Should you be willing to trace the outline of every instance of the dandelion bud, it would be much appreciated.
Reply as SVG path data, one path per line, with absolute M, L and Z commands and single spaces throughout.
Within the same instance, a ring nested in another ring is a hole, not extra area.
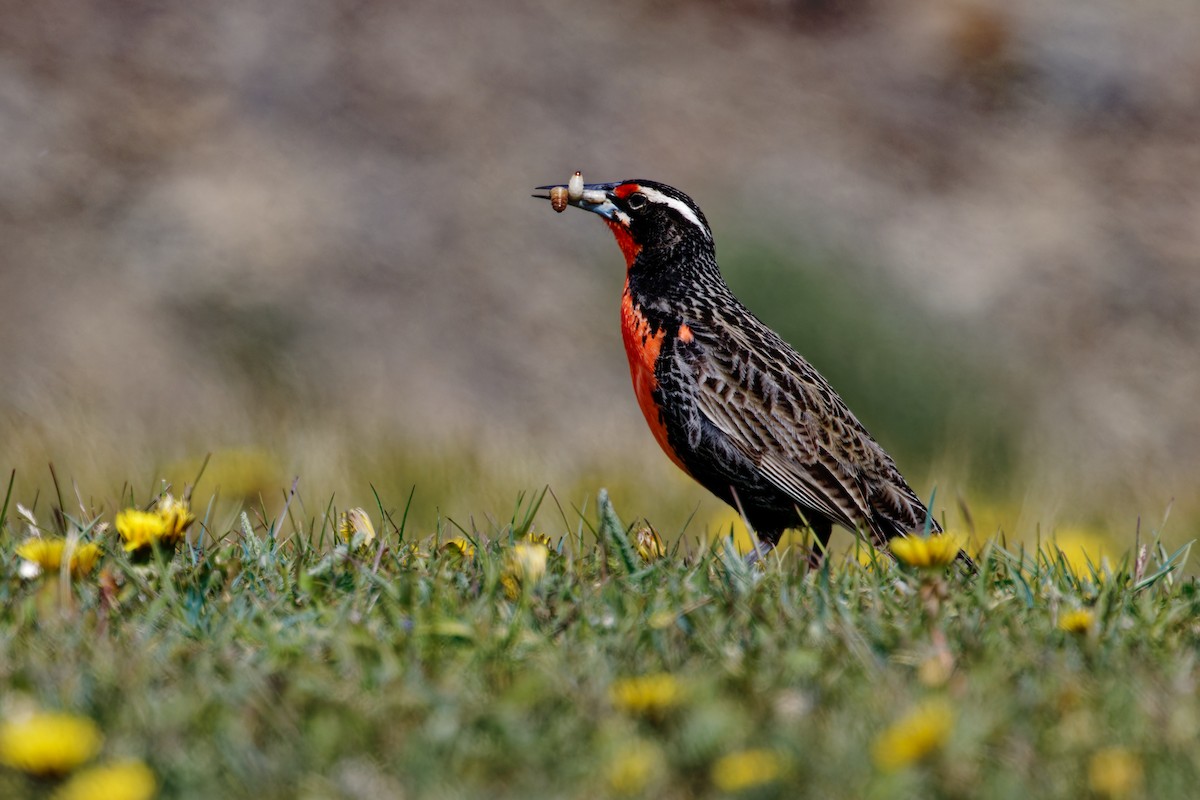
M 373 542 L 376 536 L 372 523 L 365 510 L 359 507 L 355 507 L 344 513 L 341 517 L 338 530 L 342 538 L 353 547 L 367 545 Z

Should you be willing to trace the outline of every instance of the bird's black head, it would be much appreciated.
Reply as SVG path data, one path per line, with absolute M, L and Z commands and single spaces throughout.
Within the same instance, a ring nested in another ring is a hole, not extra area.
M 682 245 L 699 250 L 712 250 L 712 233 L 702 212 L 690 197 L 671 186 L 650 180 L 634 179 L 620 182 L 584 185 L 581 193 L 567 201 L 570 205 L 596 213 L 603 217 L 614 234 L 630 266 L 643 250 L 670 250 Z M 566 185 L 537 187 L 541 189 L 562 191 Z

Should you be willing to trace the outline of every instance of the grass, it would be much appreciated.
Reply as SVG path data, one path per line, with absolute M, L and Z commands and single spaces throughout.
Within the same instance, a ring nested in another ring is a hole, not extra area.
M 1200 601 L 1195 580 L 1178 575 L 1187 553 L 1150 544 L 1142 556 L 1082 570 L 1057 555 L 987 546 L 976 578 L 841 557 L 814 573 L 790 550 L 748 566 L 727 540 L 675 542 L 663 559 L 646 561 L 610 503 L 581 515 L 527 495 L 486 525 L 419 529 L 406 519 L 406 498 L 386 498 L 369 511 L 378 538 L 353 546 L 340 538 L 333 503 L 314 508 L 297 496 L 271 514 L 192 502 L 201 515 L 188 543 L 139 565 L 131 562 L 110 530 L 111 510 L 43 513 L 41 527 L 105 541 L 107 552 L 94 574 L 74 581 L 63 573 L 23 580 L 14 551 L 28 524 L 8 499 L 0 546 L 0 717 L 11 719 L 30 709 L 63 710 L 95 720 L 105 737 L 99 761 L 142 759 L 158 778 L 161 797 L 788 797 L 1186 797 L 1200 781 L 1200 699 L 1195 690 Z M 519 570 L 512 553 L 530 532 L 551 539 L 544 575 Z M 49 784 L 0 767 L 0 797 L 42 797 Z M 471 547 L 446 547 L 457 536 Z

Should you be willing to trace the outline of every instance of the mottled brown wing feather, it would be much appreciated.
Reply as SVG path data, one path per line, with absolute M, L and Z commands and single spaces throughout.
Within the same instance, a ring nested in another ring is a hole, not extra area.
M 851 530 L 869 529 L 878 540 L 912 529 L 925 516 L 923 507 L 899 474 L 893 462 L 857 420 L 821 375 L 765 326 L 749 329 L 742 327 L 721 325 L 719 335 L 698 325 L 695 333 L 701 356 L 693 367 L 697 369 L 697 403 L 702 414 L 731 440 L 738 449 L 760 467 L 765 477 L 803 507 L 812 508 Z

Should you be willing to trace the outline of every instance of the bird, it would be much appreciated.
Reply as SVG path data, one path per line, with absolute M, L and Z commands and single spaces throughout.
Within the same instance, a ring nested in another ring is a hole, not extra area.
M 809 564 L 821 565 L 834 525 L 845 527 L 885 551 L 892 538 L 943 530 L 888 454 L 852 412 L 828 381 L 799 353 L 736 298 L 719 270 L 712 230 L 699 206 L 681 190 L 647 178 L 584 185 L 578 172 L 570 183 L 537 187 L 534 197 L 551 200 L 556 211 L 568 205 L 599 215 L 611 230 L 627 264 L 620 310 L 621 330 L 636 399 L 654 437 L 671 461 L 710 492 L 737 510 L 762 544 L 773 548 L 787 529 L 809 528 L 817 544 L 809 551 Z

